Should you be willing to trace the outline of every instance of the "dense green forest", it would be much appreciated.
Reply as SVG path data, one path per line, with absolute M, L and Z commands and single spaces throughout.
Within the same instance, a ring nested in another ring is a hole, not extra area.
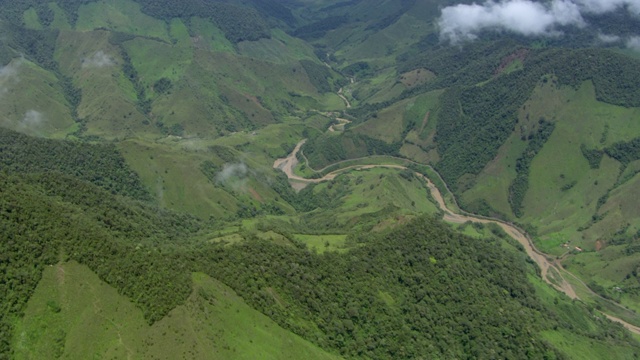
M 542 342 L 535 340 L 529 335 L 548 324 L 532 288 L 525 279 L 525 270 L 500 249 L 496 242 L 476 241 L 454 233 L 446 226 L 433 219 L 423 218 L 387 235 L 362 235 L 365 246 L 343 255 L 332 254 L 319 257 L 297 247 L 279 247 L 255 240 L 227 251 L 208 252 L 207 263 L 212 264 L 210 272 L 220 276 L 256 306 L 286 326 L 296 326 L 288 319 L 301 317 L 319 327 L 293 327 L 292 329 L 348 356 L 362 356 L 374 358 L 412 358 L 428 353 L 435 358 L 470 357 L 483 356 L 491 352 L 498 358 L 540 357 L 553 352 Z M 290 305 L 282 308 L 267 289 L 272 289 Z M 492 314 L 502 308 L 504 315 Z M 257 255 L 248 258 L 247 252 Z M 493 306 L 483 305 L 488 300 Z
M 90 144 L 79 141 L 64 141 L 41 139 L 28 136 L 6 129 L 0 128 L 0 170 L 9 173 L 58 173 L 73 177 L 90 182 L 112 193 L 127 196 L 141 200 L 151 200 L 151 196 L 146 188 L 141 183 L 138 174 L 127 166 L 124 159 L 112 143 Z

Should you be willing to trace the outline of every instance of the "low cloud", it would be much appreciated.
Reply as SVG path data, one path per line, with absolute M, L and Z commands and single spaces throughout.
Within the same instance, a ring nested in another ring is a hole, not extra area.
M 224 164 L 222 169 L 216 176 L 216 183 L 225 185 L 231 183 L 231 186 L 238 182 L 242 182 L 244 178 L 248 175 L 249 171 L 248 167 L 243 163 L 236 163 L 234 164 Z
M 496 1 L 490 0 L 482 4 L 460 4 L 453 6 L 445 7 L 438 22 L 441 38 L 452 43 L 475 39 L 482 30 L 506 31 L 527 36 L 553 36 L 561 34 L 558 28 L 564 26 L 571 26 L 582 27 L 586 25 L 582 14 L 601 14 L 618 10 L 625 9 L 634 14 L 640 15 L 640 0 L 554 0 L 543 2 L 539 2 L 531 0 L 510 0 Z M 605 35 L 600 39 L 605 42 L 609 39 Z
M 640 36 L 633 36 L 635 37 L 630 37 L 626 42 L 626 46 L 631 49 L 636 51 L 640 51 Z
M 28 132 L 38 132 L 46 121 L 44 114 L 38 111 L 34 110 L 28 110 L 25 114 L 23 118 L 18 124 L 18 130 Z
M 108 55 L 101 50 L 93 54 L 92 56 L 82 59 L 82 68 L 99 68 L 116 65 L 114 59 Z
M 617 42 L 621 40 L 620 36 L 614 35 L 603 34 L 599 34 L 597 39 L 604 43 L 612 43 Z
M 19 59 L 10 63 L 6 66 L 0 68 L 0 98 L 7 93 L 11 84 L 19 81 L 18 72 L 19 74 L 19 68 L 23 61 Z

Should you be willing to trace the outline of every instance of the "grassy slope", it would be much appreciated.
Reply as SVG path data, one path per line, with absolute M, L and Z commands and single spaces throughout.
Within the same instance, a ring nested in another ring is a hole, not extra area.
M 253 42 L 243 42 L 234 47 L 216 26 L 208 20 L 194 17 L 186 23 L 178 19 L 165 22 L 141 13 L 139 5 L 129 0 L 119 0 L 115 2 L 100 1 L 82 5 L 78 12 L 78 19 L 74 30 L 70 30 L 64 12 L 54 4 L 49 5 L 55 16 L 50 28 L 63 29 L 55 46 L 55 59 L 59 64 L 61 73 L 72 78 L 74 86 L 82 92 L 82 101 L 77 109 L 79 117 L 86 121 L 86 135 L 96 135 L 109 139 L 131 137 L 157 137 L 171 129 L 184 128 L 184 134 L 214 137 L 243 129 L 259 127 L 276 122 L 298 110 L 310 108 L 326 109 L 344 109 L 344 102 L 335 94 L 318 94 L 298 60 L 315 58 L 312 47 L 280 30 L 273 30 L 272 38 Z M 122 73 L 123 61 L 119 47 L 109 43 L 112 30 L 135 36 L 122 44 L 138 74 L 138 80 L 146 93 L 144 99 L 138 99 L 134 84 Z M 73 125 L 63 99 L 54 99 L 64 107 L 52 109 L 39 106 L 58 122 L 67 119 L 65 126 L 54 124 L 55 129 L 39 130 L 40 135 L 50 136 L 55 132 L 59 136 L 75 130 L 67 128 Z M 10 106 L 16 103 L 26 103 L 23 90 L 22 99 L 18 100 L 3 96 L 7 109 L 20 110 L 1 120 L 5 126 L 17 128 L 25 113 L 28 105 Z M 61 90 L 51 91 L 56 81 L 48 75 L 38 74 L 42 78 L 47 78 L 46 85 L 29 80 L 30 89 L 47 95 L 28 100 L 43 102 L 49 97 L 58 96 Z M 168 78 L 173 84 L 167 93 L 159 94 L 152 86 L 161 78 Z M 30 8 L 23 16 L 31 28 L 41 28 L 34 10 Z M 102 54 L 109 62 L 100 66 L 86 66 L 95 54 Z M 151 114 L 142 114 L 138 106 L 138 100 L 151 100 Z
M 78 116 L 87 121 L 87 134 L 109 137 L 119 137 L 156 130 L 143 124 L 146 118 L 136 107 L 137 96 L 133 85 L 121 72 L 122 61 L 119 49 L 109 43 L 110 32 L 97 30 L 84 32 L 70 31 L 61 31 L 56 48 L 56 57 L 62 73 L 73 78 L 74 85 L 82 90 L 82 100 L 78 108 Z M 90 61 L 101 55 L 111 60 L 99 65 Z
M 551 82 L 538 86 L 530 99 L 520 111 L 517 129 L 502 147 L 497 157 L 485 167 L 470 189 L 461 197 L 468 205 L 479 199 L 484 199 L 496 210 L 512 217 L 508 201 L 508 187 L 515 174 L 515 163 L 526 143 L 519 138 L 534 129 L 537 118 L 543 117 L 556 123 L 555 131 L 532 163 L 527 194 L 524 201 L 525 215 L 520 221 L 532 224 L 538 228 L 537 244 L 541 250 L 557 255 L 570 254 L 565 263 L 569 270 L 603 287 L 607 293 L 629 307 L 640 310 L 635 277 L 629 277 L 636 269 L 640 253 L 625 253 L 626 245 L 607 247 L 608 240 L 617 233 L 629 238 L 640 229 L 640 214 L 637 207 L 640 178 L 634 171 L 638 164 L 632 163 L 625 172 L 626 182 L 616 185 L 621 173 L 621 164 L 605 155 L 598 169 L 591 169 L 580 148 L 583 143 L 589 148 L 602 148 L 619 141 L 628 141 L 640 135 L 640 124 L 635 120 L 640 110 L 615 106 L 596 101 L 592 83 L 586 82 L 577 89 L 559 88 Z M 603 218 L 592 224 L 598 200 L 612 189 L 610 196 L 597 213 Z M 583 252 L 570 251 L 577 247 L 583 248 Z M 570 244 L 568 248 L 562 247 L 566 243 Z M 617 292 L 616 286 L 624 290 Z
M 59 355 L 66 358 L 173 358 L 208 359 L 213 358 L 262 359 L 332 359 L 337 357 L 327 353 L 299 337 L 281 328 L 266 316 L 251 308 L 227 286 L 203 274 L 196 273 L 192 275 L 194 291 L 185 304 L 174 309 L 167 317 L 151 326 L 147 325 L 140 310 L 113 288 L 103 282 L 85 266 L 73 262 L 48 267 L 25 311 L 25 315 L 16 327 L 14 338 L 16 359 L 41 358 Z
M 313 58 L 313 48 L 307 43 L 302 40 L 290 36 L 279 29 L 274 29 L 272 32 L 272 38 L 249 42 L 249 41 L 242 42 L 238 44 L 238 52 L 242 55 L 275 63 L 289 63 L 300 60 Z
M 76 25 L 76 30 L 83 31 L 92 30 L 98 28 L 106 28 L 122 32 L 143 36 L 153 37 L 169 41 L 170 39 L 167 31 L 167 27 L 163 21 L 151 17 L 142 13 L 138 4 L 129 0 L 115 0 L 113 1 L 99 1 L 80 6 L 78 13 L 78 19 Z
M 361 133 L 384 141 L 388 143 L 396 142 L 401 140 L 402 131 L 404 128 L 404 116 L 406 111 L 413 106 L 412 99 L 398 102 L 391 106 L 379 112 L 376 117 L 369 120 L 357 126 L 353 127 L 353 131 L 357 133 Z
M 633 359 L 635 355 L 633 349 L 625 346 L 620 346 L 607 342 L 598 331 L 604 320 L 602 316 L 596 312 L 592 314 L 578 309 L 575 303 L 560 294 L 544 283 L 537 277 L 529 276 L 529 280 L 534 284 L 536 292 L 546 307 L 551 308 L 560 320 L 576 324 L 580 331 L 592 336 L 582 336 L 565 329 L 542 331 L 542 337 L 551 344 L 557 348 L 570 359 L 604 359 Z M 621 327 L 617 331 L 623 331 Z
M 542 233 L 564 235 L 566 240 L 579 241 L 579 237 L 568 233 L 564 233 L 562 229 L 574 229 L 586 223 L 594 212 L 597 200 L 615 183 L 620 167 L 614 160 L 604 157 L 599 170 L 590 169 L 580 150 L 582 142 L 590 148 L 609 145 L 618 141 L 628 140 L 640 134 L 640 124 L 633 120 L 638 114 L 639 109 L 627 109 L 594 101 L 593 85 L 587 83 L 571 96 L 567 97 L 568 102 L 554 115 L 558 120 L 556 129 L 546 145 L 532 163 L 530 185 L 530 189 L 525 199 L 525 219 L 539 226 Z M 612 128 L 603 145 L 599 143 L 606 124 Z M 596 239 L 592 238 L 583 243 L 578 243 L 579 246 L 592 247 Z M 561 187 L 576 180 L 576 185 L 568 191 L 562 191 Z M 563 225 L 554 226 L 553 221 L 563 220 Z
M 142 181 L 151 192 L 155 194 L 161 205 L 174 209 L 191 213 L 204 218 L 214 217 L 225 218 L 235 213 L 240 203 L 259 205 L 259 203 L 273 201 L 279 197 L 270 186 L 268 179 L 272 179 L 274 174 L 271 168 L 274 159 L 287 155 L 281 144 L 291 148 L 300 137 L 299 127 L 280 125 L 274 125 L 249 133 L 243 132 L 214 140 L 195 138 L 168 138 L 155 142 L 140 140 L 128 140 L 118 144 L 129 165 L 140 174 Z M 235 157 L 230 163 L 247 165 L 250 169 L 246 177 L 225 184 L 213 182 L 202 173 L 200 166 L 206 160 L 212 161 L 221 167 L 227 163 L 208 148 L 215 145 L 228 147 Z
M 463 199 L 468 203 L 484 198 L 496 209 L 507 215 L 511 214 L 508 202 L 508 187 L 515 174 L 515 161 L 527 144 L 519 138 L 535 129 L 537 119 L 543 117 L 556 123 L 556 129 L 532 164 L 528 191 L 524 201 L 525 213 L 523 220 L 537 226 L 541 235 L 541 247 L 546 251 L 557 251 L 559 245 L 567 241 L 573 241 L 579 246 L 592 247 L 596 239 L 592 236 L 587 242 L 581 242 L 581 236 L 575 232 L 577 228 L 587 223 L 594 212 L 597 200 L 615 183 L 619 170 L 619 163 L 605 156 L 599 169 L 590 169 L 580 150 L 581 143 L 590 148 L 599 148 L 623 140 L 628 140 L 640 134 L 640 125 L 632 120 L 639 110 L 614 106 L 596 101 L 592 84 L 586 83 L 576 90 L 565 88 L 558 89 L 550 82 L 539 85 L 530 99 L 520 111 L 517 129 L 502 147 L 497 157 L 485 167 L 470 189 L 463 194 Z M 599 143 L 606 123 L 611 129 L 605 143 Z M 574 186 L 566 191 L 562 187 L 574 182 Z
M 155 195 L 160 205 L 181 211 L 185 211 L 202 217 L 221 216 L 225 215 L 225 207 L 221 204 L 228 204 L 230 212 L 236 210 L 234 198 L 222 190 L 214 187 L 201 171 L 199 167 L 201 162 L 207 159 L 206 155 L 178 150 L 171 146 L 165 146 L 158 144 L 130 140 L 120 143 L 119 146 L 129 165 L 138 172 L 147 188 Z
M 350 172 L 342 175 L 333 182 L 319 184 L 314 190 L 317 193 L 325 191 L 331 196 L 337 196 L 341 203 L 339 208 L 333 210 L 328 213 L 336 217 L 337 224 L 345 224 L 355 227 L 361 227 L 366 225 L 370 215 L 379 212 L 387 213 L 381 218 L 390 217 L 393 213 L 401 215 L 415 215 L 421 213 L 435 213 L 437 209 L 436 205 L 429 201 L 424 183 L 416 178 L 409 180 L 403 178 L 398 175 L 398 170 L 392 169 L 375 168 L 373 169 Z
M 31 62 L 17 57 L 4 69 L 5 73 L 0 78 L 0 125 L 18 131 L 31 135 L 51 137 L 61 137 L 74 130 L 74 122 L 71 116 L 69 105 L 64 97 L 58 80 L 56 76 Z
M 66 14 L 62 8 L 56 3 L 50 2 L 48 5 L 51 10 L 52 10 L 54 14 L 54 18 L 51 24 L 50 23 L 50 28 L 54 29 L 67 30 L 72 29 Z

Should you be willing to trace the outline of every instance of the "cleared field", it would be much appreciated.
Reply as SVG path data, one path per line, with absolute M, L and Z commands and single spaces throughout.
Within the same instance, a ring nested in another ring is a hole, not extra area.
M 215 187 L 206 177 L 200 169 L 201 162 L 207 159 L 206 155 L 193 152 L 177 151 L 172 147 L 163 145 L 131 140 L 120 143 L 119 146 L 129 165 L 139 173 L 144 184 L 156 198 L 160 205 L 180 211 L 189 212 L 202 217 L 217 216 L 222 216 L 229 211 L 233 212 L 237 210 L 236 199 L 223 190 Z
M 592 84 L 586 82 L 577 92 L 565 98 L 570 102 L 554 115 L 557 119 L 555 130 L 545 146 L 534 160 L 531 167 L 530 188 L 524 201 L 526 220 L 538 226 L 541 234 L 562 234 L 563 238 L 587 247 L 593 247 L 594 238 L 585 243 L 579 243 L 580 237 L 572 230 L 586 224 L 594 213 L 597 201 L 613 186 L 619 173 L 620 165 L 615 161 L 605 156 L 599 169 L 590 169 L 587 161 L 582 154 L 580 147 L 583 143 L 590 148 L 604 146 L 640 135 L 640 124 L 631 120 L 639 110 L 614 106 L 595 101 L 595 96 Z M 607 124 L 613 129 L 623 129 L 623 131 L 609 131 L 604 142 L 600 143 Z
M 76 25 L 76 29 L 82 31 L 93 30 L 99 28 L 105 28 L 117 31 L 150 37 L 158 38 L 166 41 L 170 41 L 170 37 L 168 33 L 166 24 L 161 20 L 153 18 L 145 14 L 140 11 L 140 5 L 132 1 L 126 0 L 115 0 L 105 1 L 104 0 L 82 5 L 78 11 L 78 19 Z
M 438 211 L 435 204 L 429 201 L 424 183 L 409 172 L 410 176 L 404 177 L 398 175 L 398 170 L 393 169 L 373 168 L 368 170 L 352 171 L 339 176 L 335 181 L 340 185 L 335 185 L 331 183 L 322 183 L 316 186 L 315 191 L 320 192 L 326 189 L 330 196 L 340 195 L 341 204 L 338 211 L 341 213 L 340 218 L 350 219 L 355 225 L 358 218 L 366 214 L 378 212 L 390 207 L 395 208 L 402 213 L 434 213 Z
M 295 238 L 308 246 L 309 248 L 318 253 L 323 253 L 329 251 L 333 251 L 341 252 L 349 250 L 345 246 L 346 235 L 316 235 L 300 234 L 296 234 Z
M 405 100 L 395 104 L 390 107 L 380 111 L 374 118 L 352 128 L 353 131 L 357 133 L 361 133 L 384 141 L 390 143 L 402 140 L 401 138 L 405 123 L 404 116 L 406 109 L 413 107 L 413 102 L 410 100 Z

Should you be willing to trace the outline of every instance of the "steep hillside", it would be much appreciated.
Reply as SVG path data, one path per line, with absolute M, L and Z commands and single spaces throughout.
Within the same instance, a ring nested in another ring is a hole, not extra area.
M 130 357 L 167 358 L 185 357 L 195 359 L 226 358 L 249 359 L 258 357 L 266 359 L 297 359 L 301 356 L 308 359 L 338 359 L 299 337 L 281 328 L 266 316 L 251 308 L 228 287 L 203 273 L 192 274 L 193 290 L 185 302 L 174 309 L 162 320 L 150 325 L 145 320 L 141 311 L 130 300 L 102 281 L 88 267 L 72 262 L 46 267 L 42 279 L 25 309 L 25 315 L 16 327 L 16 335 L 14 339 L 15 359 L 42 358 L 51 356 L 75 358 L 100 357 L 125 358 Z
M 0 299 L 0 358 L 86 357 L 205 358 L 359 358 L 365 359 L 452 358 L 632 359 L 640 353 L 640 343 L 624 328 L 640 333 L 639 221 L 640 149 L 640 22 L 634 2 L 562 1 L 347 0 L 138 0 L 0 1 Z
M 258 128 L 308 108 L 309 104 L 319 109 L 341 101 L 336 95 L 329 95 L 335 85 L 323 77 L 340 78 L 336 73 L 317 73 L 324 69 L 309 46 L 276 28 L 270 29 L 257 11 L 249 7 L 220 2 L 205 5 L 197 1 L 183 3 L 179 9 L 162 6 L 157 2 L 120 0 L 114 3 L 81 1 L 54 12 L 53 5 L 24 2 L 5 6 L 25 24 L 11 17 L 2 24 L 7 35 L 3 42 L 8 51 L 2 78 L 4 108 L 11 109 L 3 121 L 5 125 L 19 131 L 45 136 L 70 134 L 111 138 L 138 136 L 218 136 L 239 130 Z M 259 8 L 267 7 L 273 13 L 277 8 L 257 2 Z M 275 46 L 281 50 L 269 56 Z M 29 92 L 20 89 L 29 83 Z M 228 74 L 244 75 L 229 78 Z M 29 15 L 34 8 L 37 16 Z

